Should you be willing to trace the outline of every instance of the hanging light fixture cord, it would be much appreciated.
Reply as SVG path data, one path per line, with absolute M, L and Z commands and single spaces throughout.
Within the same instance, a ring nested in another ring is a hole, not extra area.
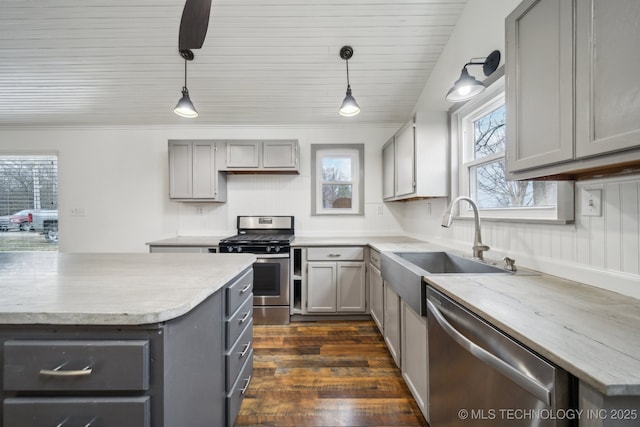
M 347 79 L 348 87 L 350 87 L 349 76 L 348 60 L 345 60 L 346 64 Z
M 186 57 L 184 62 L 185 66 L 185 78 L 184 76 L 185 80 L 184 87 L 182 88 L 186 89 L 187 87 L 187 60 Z

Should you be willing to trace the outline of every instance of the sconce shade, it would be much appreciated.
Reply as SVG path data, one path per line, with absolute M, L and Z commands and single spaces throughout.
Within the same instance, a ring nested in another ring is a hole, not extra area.
M 446 100 L 452 102 L 459 102 L 471 99 L 485 90 L 485 85 L 469 74 L 465 66 L 462 70 L 460 77 L 454 84 L 452 88 L 448 92 L 446 96 Z
M 355 99 L 352 95 L 350 86 L 347 87 L 346 95 L 341 106 L 339 110 L 339 114 L 343 116 L 348 117 L 357 115 L 360 111 L 359 106 Z
M 174 113 L 182 117 L 191 118 L 198 117 L 198 113 L 190 99 L 188 89 L 185 87 L 183 87 L 182 92 L 182 98 L 178 102 L 174 109 Z
M 460 102 L 468 100 L 476 96 L 485 90 L 485 85 L 474 77 L 470 75 L 467 70 L 467 66 L 472 65 L 482 65 L 484 75 L 488 77 L 497 69 L 500 62 L 501 55 L 499 51 L 495 50 L 489 54 L 486 58 L 478 58 L 484 60 L 480 62 L 472 60 L 463 66 L 460 77 L 454 84 L 452 88 L 448 92 L 445 99 L 450 102 Z

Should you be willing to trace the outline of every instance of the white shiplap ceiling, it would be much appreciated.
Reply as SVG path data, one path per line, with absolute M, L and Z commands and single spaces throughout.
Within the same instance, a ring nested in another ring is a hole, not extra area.
M 249 124 L 258 125 L 305 124 L 329 125 L 350 122 L 365 124 L 398 124 L 408 118 L 431 71 L 457 22 L 467 0 L 214 0 L 207 36 L 202 49 L 194 50 L 196 58 L 188 64 L 188 89 L 200 116 L 194 120 L 174 116 L 172 110 L 179 98 L 184 76 L 184 63 L 177 50 L 179 24 L 185 0 L 0 0 L 0 125 L 152 125 L 195 124 L 204 125 Z M 339 57 L 340 47 L 349 44 L 356 51 L 349 63 L 351 87 L 362 111 L 357 117 L 343 118 L 337 112 L 346 90 L 345 61 Z

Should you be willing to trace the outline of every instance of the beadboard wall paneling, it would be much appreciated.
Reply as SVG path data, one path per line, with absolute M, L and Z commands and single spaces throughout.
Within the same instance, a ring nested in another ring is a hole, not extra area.
M 560 225 L 481 221 L 483 242 L 492 248 L 485 257 L 498 260 L 505 256 L 514 257 L 519 265 L 559 276 L 581 281 L 589 284 L 640 298 L 640 175 L 577 182 L 575 194 L 576 200 L 576 224 Z M 471 254 L 474 232 L 473 220 L 456 220 L 450 229 L 438 227 L 447 202 L 439 200 L 413 202 L 406 205 L 403 226 L 408 235 L 444 244 Z M 602 216 L 583 216 L 580 209 L 583 193 L 586 189 L 600 189 L 602 193 Z

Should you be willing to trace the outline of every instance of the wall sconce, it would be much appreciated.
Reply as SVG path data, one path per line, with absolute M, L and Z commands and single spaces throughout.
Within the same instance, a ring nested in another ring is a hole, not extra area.
M 472 65 L 482 65 L 484 74 L 485 76 L 489 76 L 497 69 L 500 62 L 501 56 L 499 51 L 495 49 L 487 58 L 472 58 L 463 68 L 459 79 L 454 84 L 452 88 L 448 92 L 445 99 L 450 102 L 459 102 L 468 100 L 476 96 L 485 90 L 485 85 L 467 72 L 467 66 Z M 484 62 L 474 62 L 474 59 L 484 59 Z
M 340 115 L 349 117 L 357 115 L 361 111 L 355 99 L 352 94 L 349 82 L 349 78 L 348 61 L 352 56 L 354 52 L 351 46 L 343 46 L 340 50 L 340 57 L 346 61 L 347 79 L 347 88 L 346 95 L 341 106 L 339 110 Z
M 182 98 L 178 102 L 174 109 L 174 113 L 182 117 L 191 118 L 198 117 L 198 113 L 189 97 L 189 93 L 187 87 L 187 61 L 190 61 L 194 59 L 194 53 L 189 49 L 183 49 L 179 51 L 185 62 L 185 80 L 184 85 L 182 89 Z

